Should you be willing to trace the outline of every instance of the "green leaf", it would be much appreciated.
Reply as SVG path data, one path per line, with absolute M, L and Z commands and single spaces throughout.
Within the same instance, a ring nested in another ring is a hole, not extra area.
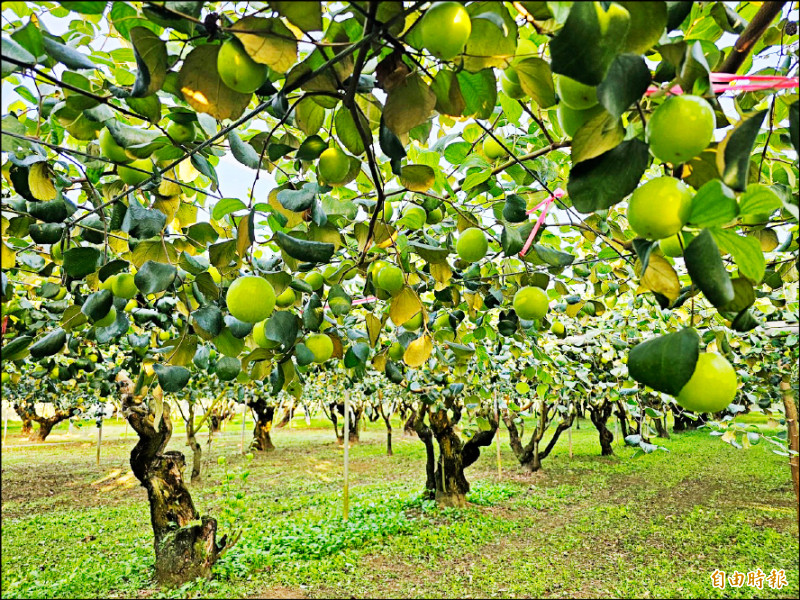
M 180 391 L 188 384 L 191 374 L 189 370 L 182 366 L 165 366 L 157 363 L 153 365 L 153 369 L 157 376 L 159 384 L 163 391 L 168 393 L 172 393 Z
M 734 300 L 734 289 L 729 275 L 721 258 L 717 244 L 710 230 L 705 229 L 686 246 L 684 253 L 684 258 L 687 269 L 694 285 L 701 290 L 708 300 L 717 308 L 722 307 Z M 750 238 L 757 246 L 757 241 Z
M 755 291 L 751 282 L 747 279 L 743 277 L 739 277 L 732 280 L 732 284 L 734 288 L 735 296 L 731 302 L 720 309 L 721 311 L 731 313 L 740 313 L 755 303 Z
M 4 360 L 14 360 L 24 352 L 32 342 L 33 338 L 30 336 L 20 336 L 10 341 L 2 348 L 2 352 L 0 352 L 0 357 Z
M 95 322 L 107 316 L 113 304 L 114 297 L 112 291 L 107 289 L 96 292 L 89 295 L 81 307 L 81 312 L 88 317 L 90 321 Z
M 98 15 L 103 14 L 107 5 L 107 1 L 63 1 L 59 3 L 66 8 L 81 14 Z
M 687 222 L 696 227 L 703 228 L 726 224 L 736 218 L 738 210 L 734 192 L 717 178 L 708 182 L 699 189 L 692 200 L 690 217 Z
M 39 339 L 29 347 L 29 352 L 32 357 L 37 359 L 51 356 L 59 352 L 64 346 L 66 342 L 66 333 L 62 328 L 58 327 L 49 333 Z
M 520 85 L 525 93 L 529 96 L 542 108 L 547 108 L 556 104 L 555 89 L 550 65 L 542 59 L 537 57 L 530 57 L 514 63 L 514 69 L 518 77 Z
M 243 165 L 252 169 L 258 169 L 260 166 L 260 157 L 251 144 L 244 142 L 235 130 L 231 130 L 228 135 L 228 139 L 231 151 L 235 159 Z
M 527 220 L 527 204 L 524 198 L 516 194 L 512 194 L 507 197 L 503 206 L 502 215 L 504 220 L 513 223 L 519 223 Z
M 222 198 L 216 202 L 212 211 L 212 218 L 215 220 L 219 220 L 229 214 L 237 211 L 246 209 L 247 207 L 243 201 L 237 198 Z
M 339 140 L 351 154 L 357 156 L 363 154 L 365 150 L 364 144 L 355 121 L 352 116 L 351 112 L 347 108 L 343 107 L 337 111 L 334 121 L 336 135 Z M 371 133 L 367 119 L 361 114 L 360 110 L 356 109 L 359 115 L 361 128 L 371 140 Z
M 157 209 L 147 209 L 143 207 L 135 196 L 131 195 L 129 201 L 129 206 L 122 224 L 122 231 L 128 233 L 132 236 L 141 239 L 145 239 L 159 235 L 166 225 L 166 215 Z
M 746 215 L 757 216 L 770 215 L 782 206 L 782 202 L 780 196 L 770 187 L 762 184 L 754 183 L 748 185 L 745 191 L 741 196 L 739 200 L 739 211 L 740 215 Z
M 553 72 L 567 76 L 586 85 L 595 86 L 602 82 L 610 65 L 615 57 L 623 47 L 629 29 L 630 17 L 628 11 L 617 4 L 612 3 L 607 11 L 603 9 L 600 2 L 577 2 L 572 5 L 565 25 L 550 43 L 551 65 Z
M 462 190 L 467 191 L 480 185 L 492 177 L 492 171 L 487 169 L 488 170 L 480 170 L 470 173 L 466 176 L 462 185 Z
M 143 116 L 149 121 L 156 124 L 161 118 L 161 112 L 162 106 L 158 96 L 155 93 L 149 96 L 141 98 L 131 96 L 124 99 L 125 103 L 136 113 Z M 98 109 L 105 105 L 99 105 Z M 88 116 L 85 112 L 84 114 Z
M 267 339 L 281 344 L 284 349 L 290 348 L 295 342 L 299 329 L 299 325 L 297 317 L 291 311 L 276 311 L 269 319 L 266 324 L 264 331 L 265 336 Z
M 226 327 L 221 333 L 212 340 L 212 342 L 219 352 L 225 356 L 236 357 L 241 353 L 244 348 L 244 340 L 234 335 L 231 329 Z
M 35 65 L 37 61 L 36 57 L 14 40 L 3 35 L 2 40 L 2 51 L 4 55 L 24 63 Z M 22 67 L 7 61 L 2 61 L 2 78 L 20 69 Z
M 277 11 L 278 13 L 300 29 L 307 32 L 321 30 L 323 26 L 321 3 L 308 1 L 304 2 L 288 1 L 279 1 L 271 0 L 269 3 L 270 7 Z
M 568 193 L 576 209 L 583 214 L 611 208 L 635 190 L 649 163 L 649 154 L 647 144 L 638 139 L 634 138 L 623 142 L 614 148 L 594 158 L 578 163 L 571 168 L 567 188 Z
M 335 248 L 334 244 L 329 243 L 304 240 L 290 236 L 282 232 L 276 232 L 276 240 L 281 249 L 288 255 L 293 258 L 306 262 L 327 263 L 333 255 Z
M 398 161 L 406 156 L 406 151 L 401 141 L 386 124 L 382 114 L 379 129 L 379 144 L 382 151 L 385 155 L 393 161 Z
M 462 116 L 473 116 L 480 119 L 486 119 L 490 118 L 495 108 L 497 95 L 497 82 L 492 69 L 485 69 L 475 73 L 464 71 L 458 72 L 457 79 L 465 105 Z
M 145 295 L 158 293 L 164 291 L 170 287 L 176 278 L 177 270 L 174 266 L 150 260 L 144 263 L 138 270 L 134 277 L 134 282 L 137 288 Z
M 304 327 L 312 331 L 317 331 L 321 325 L 324 319 L 323 312 L 323 306 L 317 293 L 312 293 L 303 311 L 302 318 Z
M 332 286 L 328 294 L 328 304 L 332 312 L 337 316 L 342 316 L 348 314 L 352 306 L 352 297 L 346 292 L 342 286 L 337 284 L 337 285 Z
M 311 135 L 305 139 L 297 150 L 296 157 L 298 160 L 311 161 L 318 159 L 322 152 L 329 147 L 329 144 L 323 140 L 319 135 Z
M 130 38 L 138 68 L 135 82 L 131 91 L 131 97 L 144 97 L 155 93 L 162 88 L 166 75 L 168 62 L 166 44 L 150 29 L 143 27 L 135 27 L 130 30 Z
M 618 146 L 624 140 L 625 132 L 619 119 L 604 111 L 583 125 L 576 133 L 573 138 L 571 154 L 573 165 L 597 157 Z
M 492 2 L 472 2 L 466 5 L 467 11 L 470 15 L 472 24 L 471 33 L 465 47 L 463 60 L 464 68 L 470 72 L 477 72 L 487 68 L 496 67 L 502 69 L 506 68 L 514 57 L 516 49 L 518 28 L 514 20 L 502 3 Z M 498 22 L 502 22 L 505 28 L 498 27 Z M 493 18 L 487 13 L 493 13 L 498 18 Z M 446 36 L 446 31 L 441 33 Z
M 657 44 L 665 30 L 667 23 L 667 5 L 672 3 L 660 1 L 641 2 L 637 1 L 623 1 L 619 3 L 630 13 L 630 26 L 622 51 L 637 54 L 644 54 Z
M 191 316 L 196 333 L 203 339 L 210 340 L 218 336 L 222 330 L 224 323 L 223 316 L 219 308 L 215 305 L 209 305 L 200 308 L 192 312 Z
M 533 244 L 531 250 L 545 263 L 554 267 L 566 267 L 576 260 L 574 255 L 541 245 L 542 244 Z M 529 249 L 529 253 L 522 257 L 526 260 L 531 256 L 531 252 Z
M 658 391 L 675 396 L 679 393 L 692 376 L 699 356 L 700 340 L 699 336 L 693 328 L 685 328 L 679 332 L 665 335 L 638 344 L 630 350 L 628 361 L 628 370 L 631 378 Z
M 285 209 L 297 212 L 304 212 L 313 206 L 316 196 L 320 189 L 318 185 L 313 183 L 307 183 L 299 190 L 285 189 L 278 192 L 277 197 L 279 202 Z
M 447 249 L 420 243 L 418 242 L 412 241 L 408 243 L 409 249 L 417 254 L 427 262 L 430 263 L 438 263 L 445 262 L 450 253 Z
M 44 47 L 47 54 L 57 61 L 62 63 L 72 70 L 82 69 L 95 69 L 98 67 L 90 58 L 73 48 L 63 44 L 47 36 L 43 36 Z M 3 44 L 3 49 L 5 52 L 6 42 L 4 39 Z
M 740 273 L 754 284 L 759 284 L 763 279 L 766 268 L 766 261 L 759 240 L 750 236 L 745 237 L 738 235 L 735 231 L 717 228 L 710 230 L 723 252 L 730 253 L 739 269 Z
M 305 98 L 298 103 L 295 107 L 295 112 L 294 116 L 297 127 L 307 135 L 313 135 L 317 133 L 323 125 L 325 116 L 325 109 L 317 103 L 311 98 Z
M 205 113 L 219 120 L 228 119 L 237 119 L 242 115 L 253 94 L 243 94 L 230 89 L 222 82 L 216 69 L 217 57 L 220 45 L 202 45 L 194 48 L 185 59 L 179 73 L 178 82 L 182 94 L 187 103 L 198 112 Z
M 740 191 L 746 189 L 750 166 L 751 154 L 761 126 L 768 111 L 764 109 L 755 113 L 739 122 L 720 144 L 718 151 L 718 166 L 725 183 L 735 190 Z
M 96 329 L 95 334 L 95 338 L 98 344 L 105 345 L 117 339 L 127 332 L 130 327 L 130 322 L 127 315 L 122 311 L 118 310 L 115 321 L 110 325 Z
M 382 116 L 387 127 L 398 136 L 405 134 L 415 127 L 427 121 L 433 111 L 436 101 L 436 97 L 418 73 L 414 73 L 408 76 L 388 93 Z
M 687 90 L 687 93 L 693 93 L 697 95 L 703 95 L 709 92 L 711 88 L 710 77 L 710 68 L 703 52 L 702 46 L 699 41 L 687 45 L 685 49 L 685 56 L 681 66 L 680 74 L 678 78 L 678 82 L 683 90 Z
M 505 255 L 510 257 L 519 253 L 524 246 L 524 242 L 517 228 L 516 228 L 505 225 L 501 234 L 501 244 Z
M 69 277 L 76 279 L 81 279 L 97 270 L 100 265 L 101 257 L 101 253 L 98 249 L 90 247 L 77 247 L 66 250 L 63 255 L 63 267 Z
M 651 81 L 650 72 L 644 60 L 641 56 L 633 54 L 623 54 L 616 57 L 610 66 L 605 78 L 597 88 L 597 96 L 600 102 L 613 117 L 618 118 L 634 103 L 640 99 L 646 91 Z

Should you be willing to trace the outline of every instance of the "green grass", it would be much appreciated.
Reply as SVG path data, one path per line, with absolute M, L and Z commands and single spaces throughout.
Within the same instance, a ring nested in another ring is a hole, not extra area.
M 238 480 L 233 491 L 245 492 L 241 539 L 215 567 L 215 580 L 191 583 L 178 590 L 158 591 L 151 581 L 153 554 L 146 494 L 129 475 L 127 457 L 135 439 L 114 421 L 106 423 L 100 468 L 95 463 L 96 428 L 87 426 L 68 438 L 66 424 L 58 428 L 46 444 L 31 445 L 19 437 L 18 423 L 10 422 L 8 444 L 3 453 L 2 597 L 349 597 L 353 596 L 582 597 L 798 597 L 798 538 L 788 464 L 765 444 L 739 451 L 700 430 L 657 442 L 670 450 L 632 459 L 633 449 L 615 444 L 616 457 L 600 458 L 596 432 L 588 421 L 573 433 L 573 459 L 569 458 L 565 435 L 539 474 L 526 474 L 518 468 L 503 435 L 503 479 L 497 477 L 494 445 L 466 472 L 472 486 L 467 510 L 439 509 L 419 496 L 424 480 L 424 447 L 395 428 L 393 457 L 385 456 L 385 434 L 379 423 L 371 424 L 351 451 L 351 519 L 342 520 L 342 448 L 335 443 L 331 426 L 316 420 L 309 429 L 300 418 L 294 427 L 274 431 L 276 451 L 248 462 L 239 452 L 240 423 L 229 424 L 205 458 L 203 482 L 191 489 L 200 512 L 219 517 L 224 533 L 226 501 L 219 491 L 224 472 L 250 471 L 245 484 Z M 785 569 L 789 585 L 781 590 L 712 589 L 709 576 L 714 569 L 747 571 Z M 186 452 L 184 436 L 177 430 L 169 447 Z M 227 468 L 218 464 L 217 457 L 226 456 Z

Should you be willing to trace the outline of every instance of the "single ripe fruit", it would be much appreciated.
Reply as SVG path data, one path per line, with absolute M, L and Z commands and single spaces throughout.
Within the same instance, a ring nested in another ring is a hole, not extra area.
M 462 260 L 472 263 L 479 261 L 485 256 L 488 250 L 488 241 L 483 231 L 477 228 L 469 228 L 461 233 L 456 245 L 456 252 Z
M 111 275 L 107 279 L 100 283 L 99 288 L 101 290 L 109 290 L 113 292 L 113 282 L 117 279 L 119 275 Z
M 375 283 L 381 288 L 393 295 L 399 292 L 402 288 L 405 282 L 404 283 L 403 271 L 398 267 L 390 264 L 382 268 L 381 268 L 377 275 Z
M 549 306 L 549 299 L 545 291 L 538 287 L 532 286 L 527 286 L 519 289 L 516 293 L 513 299 L 513 307 L 517 315 L 520 319 L 529 320 L 540 319 L 544 317 L 548 310 Z
M 273 348 L 279 345 L 279 343 L 268 339 L 265 334 L 265 327 L 268 321 L 264 320 L 255 324 L 252 331 L 253 339 L 259 347 L 266 348 Z
M 319 170 L 319 174 L 325 182 L 333 184 L 342 183 L 346 178 L 350 169 L 350 161 L 348 155 L 338 148 L 333 147 L 325 149 L 320 155 L 318 164 Z
M 692 195 L 689 187 L 679 180 L 674 178 L 665 176 L 654 179 L 637 188 L 633 193 L 628 205 L 627 216 L 631 228 L 642 238 L 653 240 L 666 238 L 679 232 L 684 226 L 690 215 Z
M 426 222 L 427 214 L 423 208 L 418 206 L 412 206 L 405 210 L 402 217 L 403 221 L 408 228 L 412 230 L 420 230 Z
M 291 287 L 287 287 L 283 292 L 276 297 L 276 305 L 281 308 L 289 307 L 294 304 L 296 300 L 296 296 L 295 292 Z
M 507 155 L 506 148 L 510 145 L 503 139 L 498 136 L 499 142 L 490 136 L 486 138 L 483 144 L 483 150 L 486 156 L 491 160 L 495 160 Z
M 440 223 L 443 219 L 443 213 L 441 208 L 435 208 L 426 214 L 426 224 L 435 224 Z
M 324 283 L 324 278 L 322 274 L 316 271 L 311 271 L 306 274 L 304 279 L 307 284 L 315 291 L 321 289 Z
M 447 61 L 451 60 L 463 52 L 471 33 L 471 22 L 469 14 L 460 2 L 447 1 L 434 3 L 425 13 L 421 20 L 420 25 L 421 40 L 424 47 L 432 54 L 438 58 Z
M 504 93 L 511 98 L 518 99 L 525 97 L 525 92 L 520 84 L 518 75 L 512 67 L 508 67 L 503 73 L 501 80 L 501 86 Z
M 306 347 L 314 354 L 314 362 L 319 363 L 323 363 L 330 359 L 333 354 L 334 348 L 332 340 L 328 335 L 322 334 L 314 334 L 306 338 L 305 343 Z
M 99 135 L 98 139 L 101 152 L 101 155 L 114 162 L 125 164 L 130 163 L 132 159 L 129 157 L 124 148 L 117 144 L 110 132 L 107 128 L 104 128 Z
M 675 258 L 683 255 L 683 251 L 688 245 L 694 237 L 694 235 L 688 232 L 679 232 L 674 235 L 661 239 L 659 243 L 662 252 L 667 256 Z
M 683 163 L 696 156 L 706 148 L 711 141 L 715 126 L 715 117 L 711 106 L 703 99 L 696 96 L 685 95 L 670 97 L 656 109 L 646 126 L 646 136 L 652 155 L 661 161 L 676 164 Z
M 582 126 L 587 122 L 604 111 L 603 107 L 599 105 L 583 110 L 573 109 L 562 103 L 558 105 L 557 113 L 559 121 L 563 130 L 569 137 L 573 137 Z
M 237 279 L 232 283 L 227 292 L 226 301 L 230 314 L 239 320 L 249 323 L 255 323 L 266 319 L 273 311 L 276 299 L 274 290 L 269 282 L 260 276 L 244 276 Z
M 118 274 L 111 285 L 111 290 L 115 296 L 126 299 L 131 299 L 139 292 L 134 280 L 134 275 L 128 273 Z
M 422 326 L 423 320 L 423 315 L 421 311 L 420 311 L 404 323 L 402 325 L 403 328 L 409 331 L 414 331 L 418 330 Z
M 238 39 L 230 39 L 222 44 L 217 56 L 217 70 L 221 79 L 226 86 L 240 93 L 249 94 L 254 92 L 262 86 L 269 76 L 267 66 L 256 62 L 250 57 Z
M 735 399 L 738 382 L 736 373 L 732 365 L 721 355 L 716 353 L 706 352 L 699 355 L 695 370 L 691 377 L 677 396 L 677 401 L 683 408 L 699 413 L 713 413 L 723 410 Z
M 562 75 L 557 79 L 556 87 L 560 100 L 569 107 L 575 110 L 584 110 L 592 107 L 598 104 L 596 88 L 591 86 L 586 85 L 568 77 Z
M 158 339 L 161 341 L 166 341 L 170 339 L 171 337 L 169 331 L 168 331 L 163 330 L 158 332 Z
M 114 323 L 116 319 L 117 313 L 115 307 L 112 306 L 107 314 L 102 318 L 94 322 L 95 327 L 106 327 Z
M 124 183 L 134 186 L 146 180 L 152 176 L 154 165 L 150 159 L 140 159 L 132 162 L 127 166 L 118 166 L 118 174 Z
M 196 134 L 193 123 L 184 124 L 173 121 L 167 126 L 166 131 L 169 136 L 177 143 L 183 143 L 194 140 Z

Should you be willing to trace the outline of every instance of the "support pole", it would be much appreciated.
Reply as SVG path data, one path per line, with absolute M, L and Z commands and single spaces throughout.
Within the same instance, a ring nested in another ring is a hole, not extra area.
M 350 397 L 349 390 L 345 390 L 344 409 L 344 476 L 343 499 L 343 517 L 346 522 L 349 516 L 349 429 L 350 407 Z
M 103 423 L 103 419 L 102 414 L 98 420 L 98 431 L 97 442 L 96 459 L 96 463 L 99 468 L 100 465 L 101 449 L 102 435 Z
M 243 411 L 241 433 L 241 452 L 244 456 L 245 452 L 245 430 L 246 426 L 247 406 L 245 402 L 243 405 Z

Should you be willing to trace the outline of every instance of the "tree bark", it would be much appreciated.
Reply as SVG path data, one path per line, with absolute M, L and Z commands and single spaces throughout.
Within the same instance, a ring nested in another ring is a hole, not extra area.
M 687 417 L 684 411 L 673 407 L 672 409 L 674 421 L 673 426 L 673 431 L 674 433 L 697 429 L 697 427 L 706 421 L 699 414 L 697 419 L 693 420 Z
M 275 410 L 274 406 L 267 405 L 265 400 L 259 398 L 258 400 L 250 403 L 249 405 L 254 411 L 256 416 L 251 445 L 251 449 L 256 451 L 265 452 L 273 451 L 275 447 L 271 439 L 271 433 Z
M 657 437 L 669 439 L 669 433 L 666 426 L 666 416 L 662 417 L 653 419 L 657 433 Z
M 416 411 L 411 408 L 409 418 L 405 422 L 403 428 L 405 434 L 411 436 L 415 435 L 417 433 L 415 427 Z
M 800 454 L 800 438 L 798 430 L 798 408 L 793 395 L 791 387 L 791 374 L 786 374 L 782 377 L 780 388 L 784 405 L 787 430 L 787 436 L 788 446 L 794 453 L 789 459 L 791 476 L 796 497 L 796 503 L 798 507 L 798 523 L 800 526 Z M 785 370 L 789 365 L 784 365 Z
M 30 411 L 23 405 L 16 403 L 12 406 L 19 416 L 22 422 L 21 432 L 22 436 L 30 437 L 33 432 L 33 424 Z
M 532 473 L 541 469 L 543 459 L 547 457 L 555 446 L 561 434 L 573 425 L 575 414 L 570 414 L 569 419 L 559 423 L 550 441 L 544 450 L 540 450 L 540 446 L 552 417 L 548 417 L 549 407 L 544 406 L 543 413 L 539 418 L 528 443 L 524 446 L 518 430 L 508 410 L 504 411 L 502 418 L 509 432 L 510 445 L 521 466 Z
M 591 420 L 598 432 L 602 456 L 609 456 L 613 455 L 613 445 L 614 436 L 607 426 L 607 422 L 611 415 L 613 410 L 613 405 L 605 400 L 602 405 L 598 407 L 590 407 L 590 416 Z
M 772 22 L 781 12 L 785 1 L 771 1 L 762 3 L 758 11 L 736 41 L 730 53 L 721 66 L 718 72 L 735 74 L 745 61 L 754 46 L 768 28 Z
M 210 578 L 212 565 L 216 562 L 225 545 L 225 537 L 218 543 L 216 539 L 217 524 L 215 519 L 200 515 L 196 509 L 183 479 L 185 460 L 182 453 L 174 451 L 164 452 L 172 432 L 168 405 L 164 405 L 163 412 L 157 424 L 152 408 L 134 396 L 134 384 L 129 380 L 123 382 L 123 415 L 140 438 L 131 453 L 130 462 L 133 473 L 147 492 L 154 535 L 155 563 L 155 577 L 158 583 L 169 586 L 178 586 L 199 577 Z
M 194 404 L 190 401 L 188 409 L 188 419 L 186 419 L 186 430 L 187 442 L 193 452 L 193 459 L 191 477 L 191 482 L 194 483 L 199 480 L 201 472 L 202 450 L 201 446 L 197 440 L 194 422 Z
M 620 426 L 620 432 L 623 439 L 629 435 L 627 415 L 620 399 L 616 403 L 616 415 L 618 419 Z
M 424 494 L 427 499 L 434 499 L 436 494 L 436 479 L 435 474 L 436 466 L 435 451 L 433 441 L 433 434 L 430 428 L 424 422 L 424 412 L 420 411 L 414 414 L 414 431 L 425 446 L 426 450 L 426 475 L 425 492 Z
M 46 440 L 55 425 L 61 420 L 37 418 L 38 428 L 30 432 L 29 439 L 32 442 L 42 442 Z

